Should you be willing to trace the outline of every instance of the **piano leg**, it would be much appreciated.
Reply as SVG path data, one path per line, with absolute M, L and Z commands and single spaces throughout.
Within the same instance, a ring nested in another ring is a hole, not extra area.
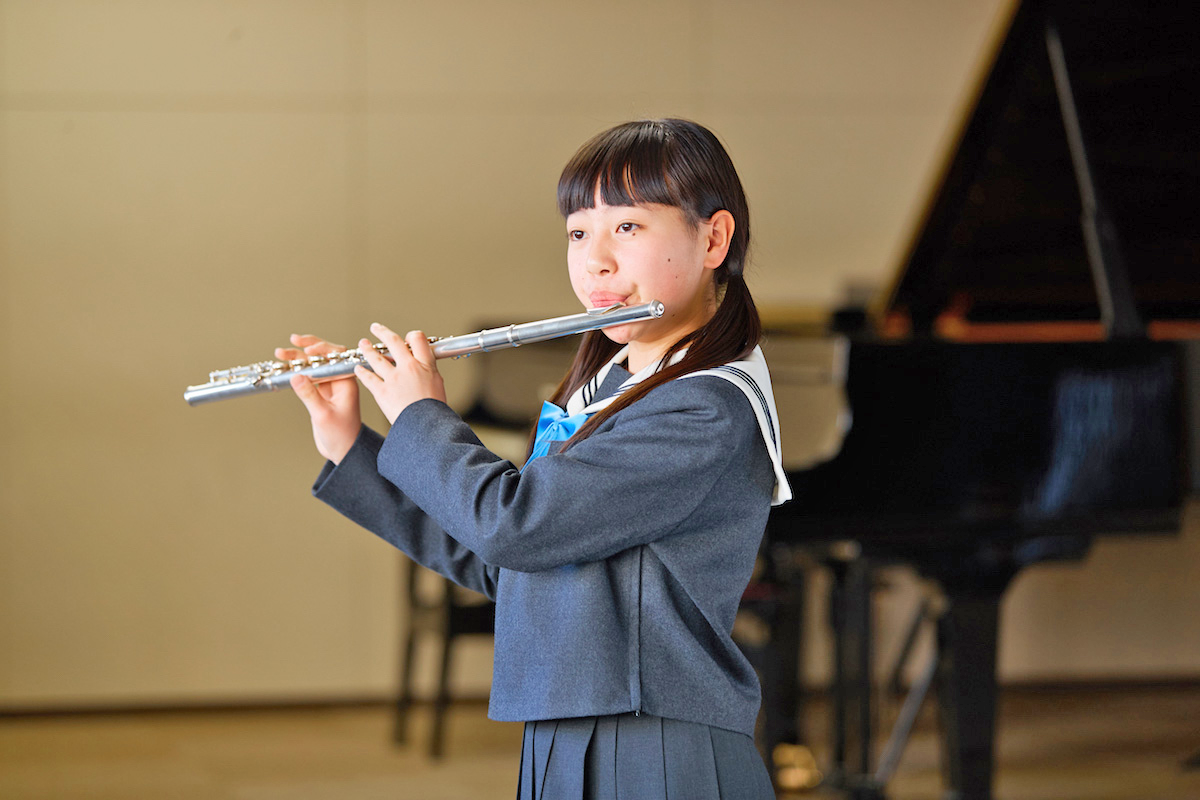
M 799 725 L 802 706 L 802 697 L 798 674 L 802 651 L 803 597 L 803 581 L 795 578 L 777 585 L 779 595 L 768 618 L 771 630 L 770 642 L 759 665 L 763 697 L 763 741 L 774 784 L 780 791 L 802 791 L 811 789 L 819 783 L 821 776 L 810 750 L 803 742 Z
M 870 774 L 871 764 L 873 710 L 871 701 L 872 679 L 872 659 L 871 568 L 864 559 L 855 559 L 850 561 L 831 560 L 829 564 L 833 579 L 830 598 L 830 622 L 834 635 L 834 668 L 832 700 L 834 783 L 846 783 Z
M 824 560 L 832 575 L 829 607 L 834 649 L 832 700 L 833 747 L 831 772 L 827 785 L 843 792 L 847 800 L 884 800 L 883 788 L 872 776 L 873 725 L 875 709 L 872 701 L 873 679 L 873 620 L 872 607 L 873 567 L 868 560 L 855 556 L 841 558 L 832 553 Z
M 997 696 L 996 663 L 999 605 L 1001 597 L 1011 575 L 1000 581 L 986 582 L 982 585 L 943 584 L 948 605 L 937 621 L 937 700 L 941 723 L 945 800 L 991 800 L 994 765 L 994 746 Z
M 947 789 L 945 800 L 992 800 L 997 694 L 996 666 L 1000 600 L 1014 577 L 1024 568 L 1035 563 L 1082 560 L 1090 549 L 1091 537 L 1073 535 L 1049 535 L 982 548 L 971 554 L 943 553 L 939 559 L 926 560 L 921 571 L 940 583 L 947 605 L 937 624 L 937 694 L 942 733 L 943 768 Z
M 763 696 L 759 743 L 771 768 L 772 780 L 781 791 L 802 791 L 812 789 L 821 781 L 821 774 L 808 747 L 804 744 L 799 722 L 803 704 L 803 694 L 799 683 L 798 668 L 801 662 L 804 608 L 805 564 L 788 550 L 765 547 L 760 556 L 755 575 L 744 595 L 739 613 L 739 621 L 754 623 L 743 628 L 735 623 L 735 639 L 759 674 Z
M 781 744 L 796 744 L 800 742 L 798 724 L 801 702 L 797 669 L 800 659 L 803 603 L 797 586 L 789 585 L 782 590 L 785 595 L 778 603 L 771 618 L 773 652 L 762 661 L 762 675 L 764 719 L 764 739 L 770 754 Z

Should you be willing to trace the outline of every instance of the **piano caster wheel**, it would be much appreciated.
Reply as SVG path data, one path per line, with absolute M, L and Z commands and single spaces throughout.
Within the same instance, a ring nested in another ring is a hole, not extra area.
M 801 792 L 814 789 L 820 784 L 823 776 L 811 751 L 802 745 L 780 743 L 772 751 L 773 775 L 776 787 L 783 792 Z

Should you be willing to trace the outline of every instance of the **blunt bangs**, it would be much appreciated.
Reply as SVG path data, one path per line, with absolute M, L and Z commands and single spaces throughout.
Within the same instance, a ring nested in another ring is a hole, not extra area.
M 694 198 L 712 194 L 688 165 L 685 153 L 692 149 L 682 142 L 674 120 L 631 122 L 606 131 L 587 142 L 566 166 L 559 181 L 557 199 L 558 209 L 564 218 L 577 210 L 594 207 L 597 188 L 603 202 L 608 205 L 660 204 L 680 208 L 692 223 L 710 215 L 721 207 L 715 196 L 703 197 L 710 202 L 697 205 Z M 703 205 L 712 205 L 707 213 Z

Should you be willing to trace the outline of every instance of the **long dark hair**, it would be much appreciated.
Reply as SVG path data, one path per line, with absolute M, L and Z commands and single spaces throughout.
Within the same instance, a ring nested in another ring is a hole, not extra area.
M 662 360 L 666 366 L 593 415 L 567 443 L 567 447 L 588 436 L 606 419 L 641 398 L 656 387 L 681 376 L 744 358 L 755 348 L 761 337 L 761 321 L 743 276 L 750 237 L 748 204 L 734 165 L 716 136 L 698 123 L 679 119 L 631 121 L 607 130 L 586 142 L 566 165 L 558 183 L 558 210 L 565 218 L 579 209 L 593 208 L 597 191 L 606 205 L 662 204 L 679 208 L 693 227 L 724 209 L 734 218 L 734 231 L 724 262 L 713 273 L 719 303 L 713 318 L 671 346 Z M 586 333 L 572 365 L 550 399 L 560 406 L 621 349 L 600 331 Z M 688 351 L 678 363 L 670 365 L 671 358 L 686 346 Z

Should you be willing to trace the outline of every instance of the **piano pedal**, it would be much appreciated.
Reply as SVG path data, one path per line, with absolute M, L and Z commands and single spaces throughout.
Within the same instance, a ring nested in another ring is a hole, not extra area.
M 823 776 L 810 749 L 804 745 L 782 743 L 775 746 L 772 753 L 773 773 L 776 787 L 783 792 L 801 792 L 813 790 L 821 783 Z

